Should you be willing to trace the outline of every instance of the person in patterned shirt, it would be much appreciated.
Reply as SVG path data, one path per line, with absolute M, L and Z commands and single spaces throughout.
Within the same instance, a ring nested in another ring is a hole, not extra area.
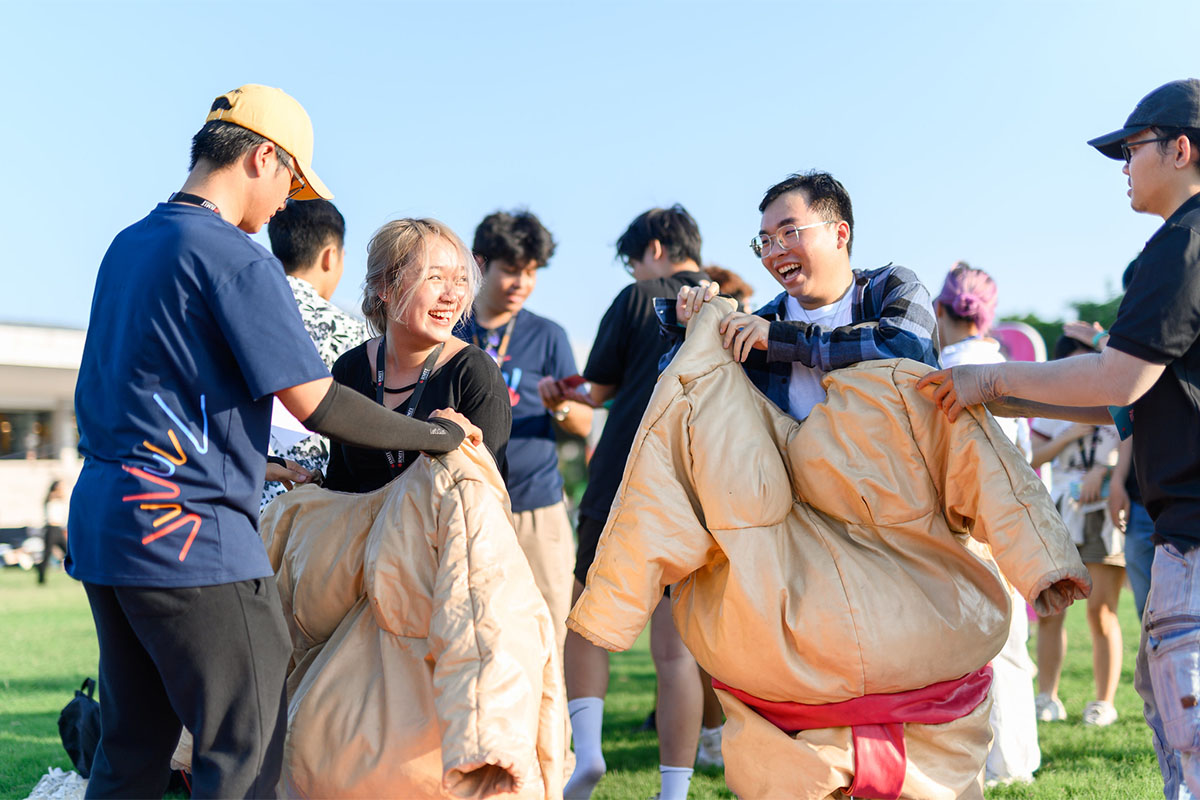
M 749 378 L 774 404 L 801 422 L 826 395 L 821 381 L 826 372 L 870 360 L 907 358 L 939 368 L 937 322 L 929 292 L 911 270 L 892 264 L 865 270 L 850 268 L 854 224 L 851 200 L 844 186 L 829 173 L 815 171 L 791 175 L 768 189 L 760 205 L 761 229 L 749 245 L 773 279 L 785 290 L 752 314 L 733 312 L 719 326 L 726 345 L 742 363 Z M 676 344 L 659 362 L 660 371 L 669 363 L 682 339 L 682 327 L 720 287 L 711 284 L 680 289 L 675 306 L 664 300 L 655 301 L 663 333 Z
M 327 368 L 342 354 L 369 337 L 365 323 L 329 302 L 344 272 L 344 217 L 330 201 L 319 199 L 303 201 L 289 201 L 286 208 L 275 215 L 267 227 L 273 253 L 282 262 L 305 327 Z M 294 461 L 310 471 L 325 470 L 329 459 L 329 443 L 325 437 L 314 434 L 285 450 L 272 446 L 270 454 Z M 282 483 L 272 482 L 265 485 L 261 503 L 262 507 L 286 490 Z

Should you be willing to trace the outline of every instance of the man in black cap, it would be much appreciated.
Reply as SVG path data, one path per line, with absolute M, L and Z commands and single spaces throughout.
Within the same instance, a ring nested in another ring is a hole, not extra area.
M 1154 521 L 1156 546 L 1135 680 L 1151 728 L 1168 799 L 1200 794 L 1200 550 L 1200 378 L 1200 80 L 1190 79 L 1166 83 L 1142 99 L 1121 129 L 1088 142 L 1106 156 L 1124 160 L 1132 209 L 1165 219 L 1137 260 L 1107 346 L 1101 353 L 1052 362 L 959 367 L 928 374 L 920 385 L 937 385 L 932 397 L 952 420 L 967 406 L 998 401 L 1006 407 L 994 411 L 1110 423 L 1108 405 L 1120 426 L 1126 414 L 1135 430 L 1134 461 L 1144 502 Z

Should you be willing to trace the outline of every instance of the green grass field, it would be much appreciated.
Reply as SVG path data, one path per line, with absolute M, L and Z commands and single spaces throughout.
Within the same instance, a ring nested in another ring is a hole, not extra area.
M 0 798 L 25 798 L 49 766 L 71 768 L 57 736 L 57 715 L 85 677 L 96 675 L 97 650 L 88 606 L 82 587 L 60 572 L 52 574 L 47 587 L 36 587 L 34 574 L 8 569 L 0 571 L 0 607 L 4 613 L 0 639 Z M 1002 787 L 989 791 L 988 798 L 1075 798 L 1097 800 L 1161 797 L 1161 782 L 1132 680 L 1137 633 L 1131 594 L 1122 596 L 1121 618 L 1127 652 L 1116 704 L 1122 718 L 1104 730 L 1085 728 L 1079 720 L 1084 704 L 1092 698 L 1091 659 L 1083 605 L 1074 605 L 1066 621 L 1071 638 L 1060 692 L 1071 717 L 1067 723 L 1040 724 L 1043 765 L 1033 786 Z M 657 747 L 653 734 L 633 732 L 654 703 L 654 677 L 645 636 L 631 652 L 613 656 L 612 683 L 606 708 L 605 755 L 610 770 L 594 796 L 596 800 L 648 798 L 658 790 Z M 692 798 L 731 798 L 719 770 L 698 773 L 692 784 Z

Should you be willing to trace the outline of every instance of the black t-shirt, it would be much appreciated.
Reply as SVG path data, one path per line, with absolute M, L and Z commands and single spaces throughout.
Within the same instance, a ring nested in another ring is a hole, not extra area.
M 510 435 L 512 415 L 506 386 L 494 361 L 476 346 L 468 345 L 433 372 L 427 382 L 413 417 L 424 420 L 436 409 L 451 408 L 461 413 L 481 429 L 485 444 L 496 458 L 502 475 L 506 472 L 505 449 Z M 331 442 L 331 455 L 324 487 L 333 490 L 347 492 L 369 492 L 381 487 L 403 472 L 390 466 L 384 451 L 365 449 Z M 374 401 L 376 396 L 374 378 L 366 348 L 375 345 L 372 339 L 348 351 L 337 360 L 331 370 L 334 380 L 359 392 Z M 422 454 L 405 451 L 405 469 Z M 408 413 L 407 400 L 395 409 L 399 413 Z
M 1140 489 L 1137 480 L 1136 465 L 1131 463 L 1124 487 L 1131 502 L 1142 504 L 1142 499 Z
M 665 278 L 640 281 L 629 285 L 616 297 L 602 319 L 583 374 L 588 381 L 617 387 L 601 436 L 589 465 L 589 482 L 580 506 L 580 514 L 604 521 L 620 484 L 630 449 L 658 377 L 658 359 L 670 348 L 670 342 L 661 336 L 653 305 L 654 297 L 674 298 L 681 287 L 697 285 L 708 276 L 701 271 L 682 271 Z
M 1186 551 L 1200 543 L 1200 319 L 1200 194 L 1187 200 L 1148 241 L 1135 266 L 1134 274 L 1112 328 L 1109 346 L 1148 362 L 1166 365 L 1166 370 L 1154 386 L 1133 405 L 1134 463 L 1144 504 L 1155 523 L 1155 537 Z

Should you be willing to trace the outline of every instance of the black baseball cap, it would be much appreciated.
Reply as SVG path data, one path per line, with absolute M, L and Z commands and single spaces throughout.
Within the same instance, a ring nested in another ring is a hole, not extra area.
M 1102 154 L 1112 159 L 1123 160 L 1120 144 L 1127 138 L 1150 127 L 1173 128 L 1191 128 L 1200 129 L 1200 79 L 1175 80 L 1157 88 L 1143 98 L 1128 117 L 1123 128 L 1108 134 L 1089 140 L 1087 144 L 1094 147 Z

